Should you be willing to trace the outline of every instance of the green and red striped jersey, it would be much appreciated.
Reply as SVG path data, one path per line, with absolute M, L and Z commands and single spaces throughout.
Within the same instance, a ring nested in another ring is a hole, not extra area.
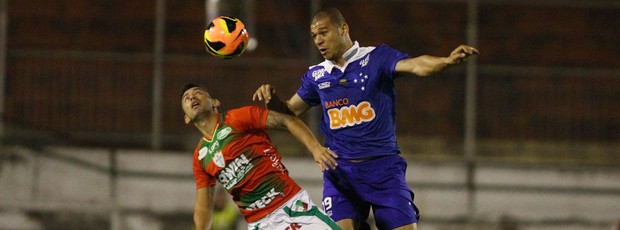
M 222 113 L 210 140 L 204 137 L 199 142 L 194 152 L 193 159 L 193 169 L 197 189 L 215 185 L 217 180 L 231 194 L 233 199 L 248 222 L 254 222 L 273 212 L 301 190 L 299 185 L 289 177 L 287 169 L 281 162 L 281 157 L 271 142 L 266 131 L 266 120 L 268 111 L 258 106 L 248 106 L 227 111 Z

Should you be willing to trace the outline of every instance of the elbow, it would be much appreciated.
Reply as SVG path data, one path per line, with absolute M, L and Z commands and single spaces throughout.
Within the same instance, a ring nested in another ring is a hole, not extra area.
M 417 65 L 415 65 L 411 71 L 414 74 L 420 77 L 427 77 L 442 71 L 449 66 L 448 60 L 446 58 L 434 57 L 426 55 L 422 56 L 418 59 Z
M 283 122 L 282 122 L 285 127 L 289 128 L 293 126 L 293 125 L 297 123 L 302 122 L 300 118 L 297 117 L 292 115 L 288 115 L 283 118 Z
M 414 75 L 421 77 L 427 77 L 432 75 L 433 73 L 430 71 L 418 71 L 413 73 L 416 74 Z
M 413 74 L 420 77 L 426 77 L 430 76 L 436 72 L 438 72 L 430 68 L 416 68 L 411 71 L 412 75 Z

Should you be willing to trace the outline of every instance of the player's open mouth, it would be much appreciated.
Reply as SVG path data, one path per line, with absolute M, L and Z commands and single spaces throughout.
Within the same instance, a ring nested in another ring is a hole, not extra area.
M 197 102 L 195 102 L 191 104 L 192 109 L 196 109 L 199 105 L 199 103 Z
M 319 50 L 322 55 L 325 55 L 327 51 L 327 48 L 322 48 L 320 49 Z

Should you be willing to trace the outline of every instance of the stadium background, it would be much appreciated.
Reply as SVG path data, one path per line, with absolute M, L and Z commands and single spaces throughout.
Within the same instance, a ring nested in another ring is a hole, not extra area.
M 512 188 L 547 194 L 580 193 L 583 199 L 598 195 L 614 201 L 620 199 L 620 182 L 616 179 L 599 181 L 600 177 L 618 174 L 620 163 L 620 37 L 620 2 L 612 0 L 583 1 L 575 0 L 506 1 L 498 0 L 392 0 L 286 1 L 282 0 L 240 1 L 157 1 L 80 0 L 72 1 L 0 0 L 1 14 L 0 36 L 1 116 L 0 191 L 0 211 L 10 211 L 54 230 L 95 223 L 102 229 L 126 229 L 122 216 L 130 212 L 156 213 L 163 227 L 186 220 L 187 209 L 170 210 L 128 209 L 103 207 L 101 211 L 67 208 L 60 199 L 45 203 L 46 191 L 36 177 L 21 190 L 16 184 L 18 172 L 38 169 L 40 156 L 51 162 L 69 162 L 69 171 L 90 168 L 108 181 L 125 176 L 191 181 L 190 171 L 166 171 L 166 163 L 150 168 L 147 173 L 119 173 L 114 160 L 99 166 L 83 155 L 102 154 L 106 162 L 119 154 L 138 152 L 167 159 L 190 154 L 199 135 L 193 127 L 182 124 L 178 88 L 187 81 L 203 82 L 227 109 L 253 103 L 250 96 L 261 83 L 272 83 L 283 97 L 293 94 L 305 69 L 320 60 L 309 37 L 308 26 L 312 11 L 322 6 L 335 6 L 341 9 L 350 24 L 352 38 L 362 44 L 375 46 L 384 43 L 413 55 L 446 55 L 459 44 L 466 43 L 478 48 L 481 54 L 470 62 L 430 78 L 402 78 L 397 81 L 397 111 L 399 143 L 410 162 L 426 162 L 437 167 L 437 172 L 456 164 L 462 174 L 457 181 L 466 211 L 456 217 L 430 216 L 435 229 L 450 229 L 455 226 L 504 229 L 516 226 L 527 229 L 565 228 L 586 229 L 608 229 L 620 216 L 619 206 L 573 207 L 577 209 L 609 210 L 608 215 L 590 218 L 571 214 L 561 217 L 515 218 L 502 222 L 505 218 L 484 218 L 477 214 L 491 211 L 479 209 L 471 199 L 481 199 L 480 173 L 484 167 L 528 169 L 534 179 L 545 171 L 578 171 L 584 181 L 559 190 L 537 187 L 539 182 L 524 183 Z M 209 12 L 234 15 L 244 20 L 259 46 L 236 59 L 223 61 L 207 55 L 201 38 Z M 306 152 L 283 132 L 273 132 L 274 138 L 285 158 L 308 160 Z M 303 117 L 316 132 L 318 110 L 313 110 Z M 302 183 L 317 184 L 316 178 L 301 179 Z M 30 191 L 30 196 L 20 196 L 21 191 Z M 84 189 L 75 183 L 73 189 Z

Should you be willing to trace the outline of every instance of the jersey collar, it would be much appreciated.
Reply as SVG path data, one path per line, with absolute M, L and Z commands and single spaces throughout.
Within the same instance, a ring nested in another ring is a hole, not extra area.
M 208 142 L 212 142 L 213 139 L 216 134 L 218 127 L 219 129 L 220 122 L 218 119 L 217 122 L 213 129 L 211 134 L 211 138 L 209 138 L 205 136 L 203 136 L 204 141 Z

